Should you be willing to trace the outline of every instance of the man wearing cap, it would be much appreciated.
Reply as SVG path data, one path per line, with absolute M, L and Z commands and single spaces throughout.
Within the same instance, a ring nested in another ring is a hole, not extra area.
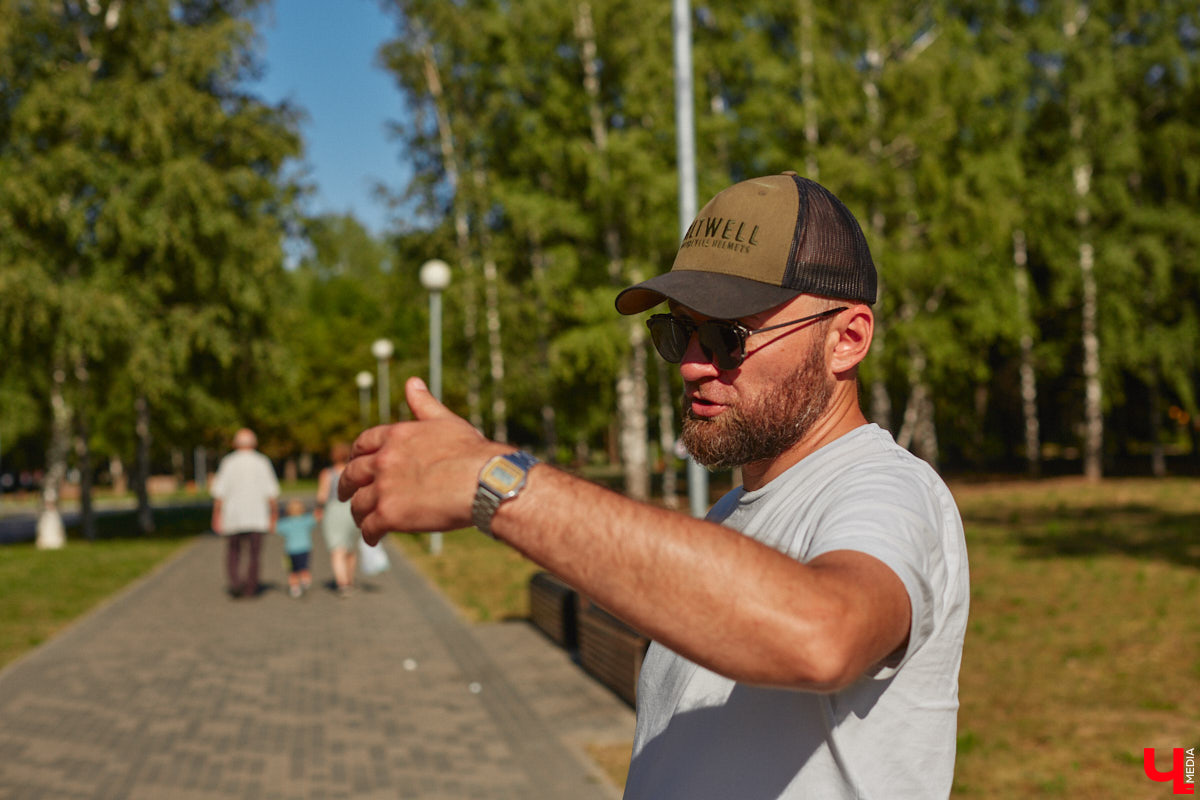
M 667 301 L 667 311 L 647 320 L 658 353 L 679 366 L 685 385 L 683 441 L 696 460 L 711 467 L 741 466 L 744 484 L 722 498 L 703 521 L 633 501 L 544 465 L 525 452 L 486 440 L 410 378 L 406 394 L 416 420 L 362 433 L 340 484 L 369 543 L 391 530 L 446 530 L 473 524 L 536 561 L 653 639 L 639 682 L 634 750 L 626 790 L 627 798 L 928 798 L 949 796 L 955 756 L 958 676 L 968 605 L 967 558 L 961 522 L 950 492 L 934 471 L 865 419 L 858 401 L 857 366 L 870 349 L 877 276 L 864 236 L 852 214 L 825 187 L 791 173 L 743 181 L 721 192 L 703 208 L 685 236 L 671 271 L 625 290 L 616 298 L 619 312 L 634 315 Z

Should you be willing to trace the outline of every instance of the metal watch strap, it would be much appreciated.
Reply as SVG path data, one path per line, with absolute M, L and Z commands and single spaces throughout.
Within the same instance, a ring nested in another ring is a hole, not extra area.
M 491 521 L 501 503 L 516 496 L 524 486 L 527 472 L 540 461 L 536 457 L 525 451 L 516 451 L 489 460 L 480 471 L 480 477 L 472 506 L 472 520 L 476 527 L 490 537 L 495 538 L 491 528 Z M 523 474 L 512 490 L 505 494 L 499 494 L 491 487 L 484 483 L 483 477 L 498 460 L 504 460 L 521 470 Z

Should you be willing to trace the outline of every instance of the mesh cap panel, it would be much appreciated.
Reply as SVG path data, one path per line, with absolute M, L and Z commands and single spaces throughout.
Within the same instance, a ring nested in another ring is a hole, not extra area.
M 815 182 L 793 175 L 799 194 L 799 205 L 792 251 L 789 255 L 789 263 L 781 285 L 802 292 L 874 303 L 877 291 L 877 275 L 864 234 L 850 211 L 831 193 Z

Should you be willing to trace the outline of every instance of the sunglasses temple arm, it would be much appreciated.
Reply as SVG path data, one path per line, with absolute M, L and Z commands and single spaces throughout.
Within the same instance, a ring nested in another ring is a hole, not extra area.
M 763 332 L 783 327 L 802 323 L 833 315 L 847 309 L 849 307 L 837 307 L 839 308 L 830 309 L 792 321 L 780 323 L 762 328 L 758 328 L 747 332 L 754 333 Z

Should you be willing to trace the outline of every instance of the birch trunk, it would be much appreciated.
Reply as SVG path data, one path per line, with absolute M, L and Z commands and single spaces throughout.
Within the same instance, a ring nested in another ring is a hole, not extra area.
M 619 372 L 616 387 L 619 427 L 619 441 L 627 495 L 640 501 L 649 498 L 648 421 L 648 393 L 646 383 L 645 328 L 635 317 L 624 322 L 630 347 L 630 359 Z M 580 45 L 580 52 L 584 75 L 584 88 L 589 101 L 589 118 L 605 199 L 603 236 L 609 262 L 609 274 L 615 286 L 638 282 L 641 278 L 634 273 L 625 276 L 620 233 L 614 222 L 608 200 L 610 177 L 607 162 L 607 131 L 601 106 L 599 72 L 594 28 L 590 5 L 587 1 L 577 3 L 575 9 L 575 32 Z
M 81 535 L 88 541 L 94 541 L 96 537 L 96 523 L 93 499 L 94 475 L 89 438 L 89 426 L 83 417 L 78 417 L 75 444 L 75 452 L 80 475 L 80 517 Z
M 64 396 L 65 372 L 61 367 L 54 367 L 50 391 L 51 415 L 51 436 L 46 459 L 47 465 L 41 493 L 42 505 L 36 528 L 36 545 L 38 549 L 53 550 L 63 548 L 66 543 L 64 526 L 59 506 L 62 484 L 65 478 L 70 435 L 71 413 Z
M 1085 381 L 1085 417 L 1084 474 L 1090 480 L 1099 480 L 1102 476 L 1103 432 L 1102 391 L 1100 376 L 1101 360 L 1097 327 L 1097 289 L 1094 271 L 1094 248 L 1085 229 L 1081 234 L 1079 257 L 1082 296 L 1081 325 L 1083 352 L 1083 373 Z M 1081 199 L 1086 196 L 1088 183 L 1090 179 L 1090 164 L 1076 170 L 1077 187 L 1083 185 Z M 1086 225 L 1087 209 L 1081 205 L 1077 217 L 1081 218 L 1081 226 Z
M 502 345 L 502 329 L 497 268 L 493 254 L 491 239 L 486 225 L 481 223 L 478 227 L 483 266 L 485 311 L 492 395 L 492 406 L 493 440 L 507 444 L 507 409 L 504 388 L 505 369 Z M 486 194 L 486 182 L 481 170 L 477 168 L 473 171 L 479 218 L 482 220 Z
M 76 460 L 80 474 L 80 516 L 82 536 L 88 541 L 94 541 L 96 536 L 96 524 L 93 501 L 94 473 L 90 444 L 90 426 L 86 410 L 90 405 L 88 401 L 89 375 L 85 361 L 81 357 L 75 364 L 75 376 L 80 388 L 81 400 L 73 415 L 75 419 L 75 450 Z
M 928 378 L 927 368 L 928 364 L 924 347 L 914 338 L 908 345 L 910 359 L 909 380 L 912 390 L 912 401 L 916 409 L 914 437 L 914 452 L 936 469 L 939 462 L 939 446 L 936 427 L 934 394 Z M 903 251 L 910 252 L 919 247 L 920 237 L 917 214 L 911 210 L 917 208 L 915 183 L 911 171 L 906 171 L 902 176 L 901 186 L 903 206 L 910 209 L 902 229 L 904 235 L 900 246 Z M 923 313 L 929 317 L 936 316 L 945 287 L 938 286 L 923 299 Z M 915 313 L 902 317 L 908 320 L 915 318 Z
M 539 301 L 537 305 L 537 346 L 541 364 L 549 366 L 550 358 L 549 330 L 550 326 L 547 281 L 546 283 L 547 259 L 540 241 L 537 237 L 531 237 L 530 245 L 532 277 Z M 553 395 L 549 369 L 542 369 L 538 372 L 543 381 L 541 415 L 543 434 L 547 462 L 553 464 L 557 462 L 558 435 L 556 419 L 556 410 L 551 399 Z
M 936 432 L 935 409 L 932 390 L 927 377 L 927 359 L 924 349 L 916 339 L 908 341 L 908 359 L 907 378 L 910 393 L 903 417 L 901 428 L 896 438 L 897 443 L 906 448 L 911 448 L 915 454 L 937 468 L 939 446 Z M 938 311 L 943 290 L 939 288 L 926 298 L 920 309 L 926 314 L 933 315 Z M 909 323 L 919 312 L 917 305 L 909 298 L 900 308 L 897 315 L 898 319 Z
M 664 505 L 668 508 L 675 509 L 679 506 L 676 465 L 674 419 L 675 397 L 671 387 L 669 371 L 665 362 L 661 359 L 655 359 L 658 394 L 660 446 L 662 451 L 663 465 L 662 493 Z
M 81 535 L 88 541 L 94 541 L 96 537 L 96 522 L 93 499 L 94 479 L 94 472 L 89 440 L 90 436 L 90 426 L 81 414 L 77 418 L 76 433 L 74 446 L 77 463 L 80 474 L 80 517 Z
M 1091 184 L 1092 164 L 1085 151 L 1082 139 L 1086 121 L 1076 94 L 1068 99 L 1069 128 L 1074 150 L 1073 181 L 1077 204 L 1075 216 L 1079 234 L 1078 259 L 1081 283 L 1081 334 L 1083 353 L 1083 376 L 1085 381 L 1083 471 L 1088 480 L 1098 480 L 1102 477 L 1103 429 L 1101 370 L 1101 358 L 1097 328 L 1097 287 L 1094 268 L 1094 247 L 1091 237 L 1088 203 Z M 1064 25 L 1064 33 L 1070 45 L 1089 16 L 1088 6 L 1084 3 L 1076 7 Z
M 919 360 L 914 364 L 919 368 L 913 372 L 914 392 L 918 408 L 918 422 L 915 434 L 914 452 L 937 470 L 939 464 L 939 444 L 936 427 L 935 405 L 931 388 L 926 378 L 925 369 L 927 365 L 923 350 L 918 349 Z
M 427 42 L 423 49 L 426 83 L 433 99 L 439 134 L 439 140 L 446 177 L 451 189 L 457 254 L 462 273 L 461 288 L 464 322 L 464 336 L 466 343 L 466 397 L 469 422 L 479 430 L 483 430 L 482 395 L 477 351 L 478 315 L 475 268 L 470 245 L 469 222 L 465 200 L 460 192 L 459 163 L 449 116 L 438 69 L 431 45 Z
M 910 396 L 906 406 L 900 431 L 895 439 L 900 446 L 911 449 L 918 456 L 936 468 L 938 464 L 938 444 L 932 395 L 925 373 L 927 363 L 923 349 L 913 342 L 909 349 L 909 358 L 908 379 L 910 387 Z
M 885 162 L 884 131 L 884 114 L 881 102 L 878 82 L 887 61 L 902 62 L 916 58 L 934 43 L 939 35 L 937 28 L 928 28 L 904 47 L 899 49 L 895 44 L 886 45 L 889 55 L 885 58 L 883 46 L 876 42 L 871 43 L 864 54 L 865 66 L 863 88 L 866 99 L 866 112 L 869 135 L 868 147 L 872 164 L 878 170 L 882 170 Z M 872 350 L 879 367 L 875 372 L 870 389 L 870 414 L 872 421 L 887 429 L 891 427 L 892 405 L 887 389 L 882 361 L 887 335 L 887 324 L 877 312 Z M 877 199 L 870 208 L 870 226 L 876 245 L 883 242 L 886 232 L 886 218 Z M 877 295 L 881 300 L 885 293 L 885 283 L 883 271 L 876 259 L 878 275 Z M 912 179 L 910 174 L 906 190 L 911 191 Z M 932 415 L 932 404 L 927 411 Z
M 1013 234 L 1014 274 L 1018 319 L 1020 330 L 1019 345 L 1020 349 L 1019 366 L 1020 392 L 1024 425 L 1024 447 L 1028 474 L 1031 478 L 1040 476 L 1040 424 L 1037 407 L 1037 387 L 1033 356 L 1033 341 L 1029 294 L 1029 279 L 1027 265 L 1027 247 L 1024 231 L 1017 228 Z
M 881 316 L 877 314 L 871 351 L 876 365 L 870 387 L 870 420 L 885 429 L 891 430 L 892 405 L 886 384 L 883 357 L 886 347 L 886 324 Z M 873 162 L 877 165 L 881 164 L 883 157 L 883 148 L 881 136 L 882 114 L 875 75 L 882 66 L 882 56 L 877 50 L 870 50 L 867 54 L 868 73 L 863 87 L 866 98 L 866 111 L 871 133 L 868 146 Z M 870 225 L 875 242 L 881 242 L 886 232 L 886 220 L 877 200 L 870 213 Z M 884 288 L 884 275 L 877 262 L 878 280 L 878 297 L 882 300 Z
M 153 533 L 155 526 L 148 491 L 148 483 L 150 475 L 150 451 L 151 441 L 149 404 L 145 395 L 139 395 L 135 401 L 136 462 L 134 483 L 137 500 L 137 520 L 139 529 L 143 534 Z
M 490 255 L 484 258 L 485 315 L 488 338 L 489 357 L 492 397 L 492 437 L 496 442 L 507 443 L 507 408 L 504 390 L 504 362 L 501 339 L 501 326 L 496 263 Z
M 631 357 L 629 363 L 619 376 L 617 386 L 619 414 L 621 420 L 620 441 L 625 478 L 625 492 L 631 498 L 644 501 L 649 499 L 650 492 L 647 412 L 647 395 L 645 334 L 636 327 L 630 326 Z
M 819 165 L 816 157 L 819 143 L 819 131 L 815 90 L 815 74 L 813 0 L 799 0 L 799 14 L 800 28 L 799 41 L 801 76 L 802 105 L 804 113 L 804 133 L 806 146 L 805 165 L 807 177 L 815 181 L 819 181 Z

